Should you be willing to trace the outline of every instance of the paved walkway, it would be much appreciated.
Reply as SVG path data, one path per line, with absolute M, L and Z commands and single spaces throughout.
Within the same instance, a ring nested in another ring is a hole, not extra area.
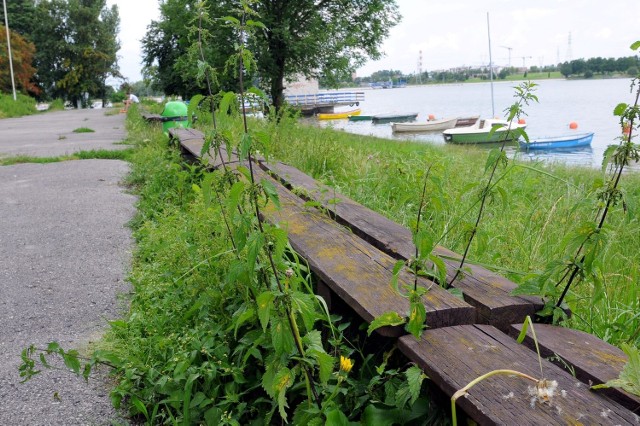
M 95 425 L 124 424 L 112 407 L 108 396 L 109 388 L 104 377 L 90 379 L 89 384 L 65 371 L 45 370 L 29 382 L 21 385 L 18 370 L 21 350 L 33 343 L 41 348 L 54 339 L 67 348 L 85 348 L 88 343 L 97 339 L 107 326 L 107 320 L 116 318 L 123 307 L 118 295 L 129 290 L 125 280 L 132 242 L 126 223 L 133 217 L 135 199 L 119 184 L 128 171 L 128 163 L 112 160 L 82 160 L 43 164 L 22 164 L 0 168 L 0 425 Z M 0 120 L 0 156 L 26 155 L 35 156 L 50 156 L 92 149 L 121 149 L 127 146 L 112 144 L 125 139 L 124 115 L 105 115 L 105 110 L 82 110 L 50 113 L 16 119 Z M 92 128 L 96 133 L 72 133 L 78 127 Z

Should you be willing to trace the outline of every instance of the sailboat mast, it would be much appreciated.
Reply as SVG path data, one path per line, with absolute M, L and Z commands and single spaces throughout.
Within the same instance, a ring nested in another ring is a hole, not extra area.
M 489 56 L 489 69 L 490 79 L 491 93 L 492 113 L 492 117 L 495 117 L 494 94 L 493 81 L 493 66 L 492 59 L 491 44 L 490 29 L 489 16 L 489 12 L 487 12 L 487 24 L 488 34 Z

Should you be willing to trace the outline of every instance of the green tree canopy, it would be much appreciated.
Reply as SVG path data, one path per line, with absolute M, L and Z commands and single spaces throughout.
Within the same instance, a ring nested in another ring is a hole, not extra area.
M 31 42 L 31 37 L 35 24 L 35 0 L 7 0 L 6 3 L 9 27 L 11 31 L 13 31 L 19 34 Z M 4 26 L 4 8 L 0 6 L 0 23 Z
M 286 81 L 302 76 L 334 81 L 343 79 L 369 58 L 376 59 L 381 57 L 380 44 L 400 18 L 395 0 L 257 0 L 251 3 L 259 16 L 250 18 L 261 21 L 267 28 L 263 31 L 257 31 L 248 41 L 250 49 L 254 52 L 258 66 L 256 78 L 262 87 L 268 91 L 277 108 L 282 105 Z M 161 19 L 151 24 L 143 41 L 143 48 L 146 67 L 152 67 L 166 93 L 187 96 L 204 88 L 196 80 L 197 63 L 188 53 L 190 46 L 198 36 L 184 27 L 185 23 L 197 24 L 195 13 L 197 0 L 167 0 L 161 4 Z M 221 1 L 209 2 L 207 9 L 211 24 L 205 23 L 205 29 L 212 42 L 204 44 L 206 61 L 218 72 L 218 84 L 215 89 L 232 88 L 232 78 L 222 75 L 226 61 L 239 41 L 239 35 L 225 25 L 224 16 L 237 16 L 238 1 Z
M 36 23 L 32 33 L 32 39 L 36 46 L 35 64 L 37 71 L 37 80 L 44 91 L 47 98 L 62 98 L 70 100 L 75 104 L 84 100 L 85 93 L 92 97 L 106 98 L 105 83 L 108 76 L 120 76 L 117 64 L 119 17 L 117 6 L 106 8 L 106 0 L 42 0 L 36 6 Z

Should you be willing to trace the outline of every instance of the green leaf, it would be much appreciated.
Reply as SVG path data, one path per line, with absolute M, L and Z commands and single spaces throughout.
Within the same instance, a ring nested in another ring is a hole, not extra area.
M 260 294 L 257 299 L 258 311 L 258 316 L 264 332 L 266 332 L 267 327 L 269 323 L 269 319 L 273 300 L 275 299 L 275 295 L 271 292 L 267 291 Z
M 247 133 L 244 133 L 241 138 L 241 142 L 240 142 L 238 155 L 240 160 L 242 161 L 247 159 L 252 147 L 253 140 L 251 135 Z
M 137 409 L 138 413 L 139 413 L 143 414 L 147 421 L 150 420 L 148 412 L 146 407 L 138 397 L 133 394 L 130 395 L 130 400 L 134 407 Z
M 622 343 L 621 348 L 627 355 L 630 358 L 623 368 L 618 378 L 611 380 L 606 383 L 591 387 L 594 389 L 613 387 L 621 388 L 626 391 L 640 397 L 640 349 L 626 343 Z
M 294 350 L 294 342 L 291 330 L 287 321 L 285 321 L 280 318 L 272 316 L 271 321 L 271 330 L 270 328 L 272 343 L 277 355 L 289 354 Z
M 325 426 L 356 426 L 360 423 L 350 422 L 347 417 L 343 412 L 336 408 L 326 411 L 326 419 Z
M 316 352 L 316 360 L 318 364 L 319 370 L 319 378 L 321 383 L 326 385 L 326 384 L 332 376 L 333 369 L 334 365 L 334 357 L 328 354 L 321 352 Z
M 63 360 L 65 365 L 75 373 L 79 375 L 80 367 L 80 362 L 78 358 L 78 352 L 74 350 L 71 350 L 67 352 L 62 354 Z
M 370 324 L 367 331 L 368 335 L 371 335 L 372 332 L 381 327 L 386 326 L 396 326 L 404 324 L 406 320 L 400 316 L 397 312 L 391 311 L 383 314 L 373 320 Z
M 423 381 L 427 377 L 424 373 L 420 368 L 416 366 L 411 366 L 405 373 L 411 396 L 411 404 L 414 404 L 420 395 L 421 388 Z
M 273 386 L 272 392 L 276 395 L 278 404 L 279 412 L 281 416 L 286 422 L 287 418 L 287 413 L 285 409 L 289 407 L 286 400 L 286 393 L 287 389 L 293 385 L 294 381 L 294 376 L 291 370 L 285 367 L 278 371 L 275 376 L 273 380 L 272 386 Z
M 399 424 L 398 421 L 398 412 L 399 410 L 395 408 L 390 409 L 377 407 L 373 404 L 369 404 L 365 409 L 363 415 L 362 421 L 363 425 L 368 426 L 389 426 Z
M 614 109 L 614 110 L 613 114 L 616 116 L 622 116 L 626 110 L 628 106 L 628 104 L 624 103 L 619 103 Z
M 630 47 L 632 50 L 636 50 L 640 49 L 640 41 L 637 41 L 633 43 L 632 44 Z
M 252 308 L 248 308 L 244 307 L 246 308 L 235 318 L 234 323 L 234 337 L 237 338 L 237 333 L 239 328 L 245 323 L 250 320 L 254 318 L 255 314 L 255 310 Z M 261 317 L 260 321 L 263 326 L 263 330 L 267 330 L 263 323 Z M 268 312 L 267 314 L 266 322 L 268 323 Z M 258 305 L 260 302 L 258 299 Z
M 391 283 L 392 287 L 396 293 L 400 293 L 398 282 L 399 278 L 399 274 L 402 269 L 403 269 L 405 265 L 405 261 L 401 260 L 398 260 L 394 265 L 392 272 L 392 281 Z
M 489 153 L 487 160 L 485 164 L 485 172 L 486 172 L 496 164 L 496 163 L 499 159 L 502 153 L 502 151 L 501 150 L 497 148 L 493 148 Z M 495 132 L 495 128 L 491 131 Z
M 269 200 L 271 200 L 278 209 L 280 209 L 280 205 L 279 196 L 275 186 L 272 182 L 266 179 L 262 179 L 261 182 L 262 187 Z
M 417 339 L 420 337 L 425 327 L 426 317 L 426 310 L 424 305 L 420 297 L 413 297 L 412 295 L 410 305 L 410 311 L 409 320 L 406 326 L 406 330 L 410 333 Z

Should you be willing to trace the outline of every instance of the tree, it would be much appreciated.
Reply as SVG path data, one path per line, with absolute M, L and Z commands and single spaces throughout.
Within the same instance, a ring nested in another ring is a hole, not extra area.
M 35 23 L 35 0 L 14 0 L 10 1 L 6 1 L 9 29 L 24 37 L 27 41 L 31 41 L 31 36 Z M 4 24 L 4 8 L 0 6 L 0 23 Z
M 35 63 L 37 70 L 37 79 L 44 91 L 47 98 L 64 98 L 70 100 L 75 104 L 86 101 L 85 93 L 92 97 L 100 97 L 104 100 L 106 96 L 105 83 L 108 76 L 119 76 L 116 54 L 119 48 L 117 37 L 119 18 L 117 6 L 106 8 L 106 0 L 43 0 L 36 5 L 36 25 L 32 33 L 32 37 L 37 49 L 35 57 Z
M 363 64 L 368 58 L 377 59 L 381 56 L 380 45 L 383 39 L 388 35 L 389 29 L 399 22 L 400 16 L 395 0 L 258 0 L 254 6 L 260 17 L 259 20 L 268 28 L 263 32 L 257 32 L 254 41 L 255 52 L 260 76 L 268 90 L 274 105 L 278 110 L 283 104 L 284 98 L 285 80 L 291 80 L 300 75 L 310 78 L 324 77 L 326 81 L 339 81 Z
M 35 46 L 20 35 L 10 30 L 10 36 L 13 71 L 16 90 L 35 95 L 39 94 L 39 90 L 32 80 L 36 71 L 31 65 L 35 50 Z M 0 92 L 12 92 L 11 71 L 9 65 L 9 59 L 7 53 L 6 27 L 0 24 L 0 57 Z
M 285 80 L 293 80 L 302 75 L 309 78 L 321 78 L 329 84 L 350 79 L 350 74 L 368 58 L 378 59 L 381 55 L 380 43 L 388 34 L 389 29 L 400 20 L 395 0 L 258 0 L 251 3 L 259 17 L 253 19 L 261 21 L 267 29 L 258 31 L 248 41 L 250 49 L 254 52 L 258 67 L 257 78 L 262 86 L 267 89 L 276 108 L 282 107 Z M 192 58 L 188 58 L 188 48 L 196 39 L 196 35 L 185 28 L 185 24 L 195 25 L 195 5 L 198 0 L 167 0 L 161 4 L 161 19 L 151 24 L 143 41 L 145 67 L 155 67 L 154 71 L 166 93 L 186 96 L 204 88 L 195 79 L 197 65 Z M 237 16 L 237 1 L 221 0 L 208 3 L 207 10 L 214 23 L 206 28 L 214 43 L 205 44 L 205 59 L 217 71 L 218 79 L 215 89 L 229 90 L 235 88 L 234 77 L 223 75 L 226 60 L 233 54 L 233 45 L 240 42 L 239 35 L 223 23 L 226 16 Z

